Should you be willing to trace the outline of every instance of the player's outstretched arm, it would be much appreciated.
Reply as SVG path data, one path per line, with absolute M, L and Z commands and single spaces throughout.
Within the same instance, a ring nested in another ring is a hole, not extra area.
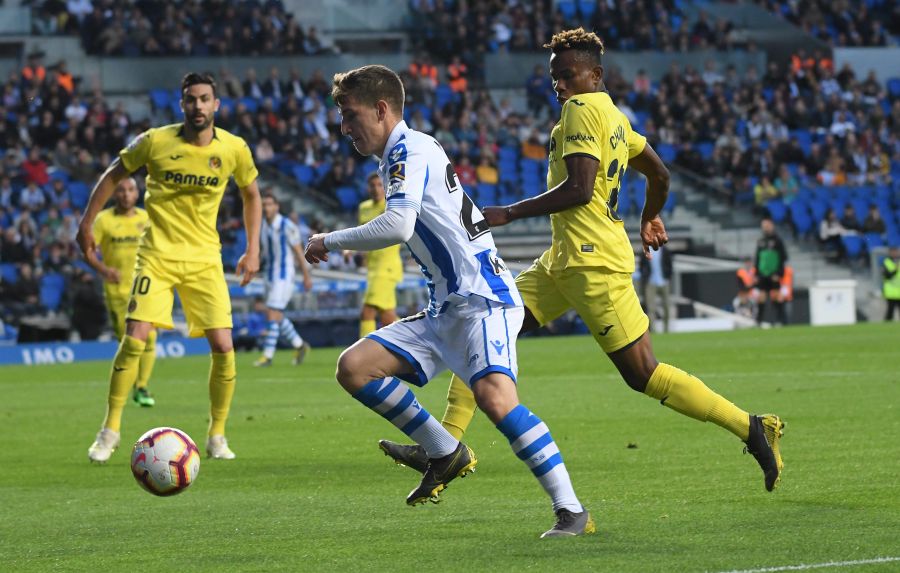
M 240 188 L 243 204 L 244 225 L 247 237 L 247 245 L 245 253 L 240 258 L 236 267 L 236 274 L 242 275 L 240 286 L 246 286 L 254 277 L 259 270 L 260 265 L 259 256 L 259 242 L 262 213 L 262 202 L 256 179 L 245 187 Z
M 588 204 L 593 197 L 594 185 L 600 162 L 594 157 L 584 154 L 574 154 L 565 157 L 568 176 L 562 183 L 540 195 L 520 201 L 508 206 L 488 206 L 483 209 L 483 213 L 490 226 L 494 227 L 504 225 L 517 219 L 539 216 L 543 216 Z
M 76 240 L 88 264 L 100 273 L 104 267 L 98 260 L 96 254 L 97 247 L 93 233 L 93 225 L 97 216 L 112 196 L 118 183 L 130 174 L 120 160 L 116 158 L 102 175 L 93 189 L 78 228 Z
M 413 235 L 417 214 L 416 210 L 412 208 L 401 207 L 388 209 L 383 213 L 365 224 L 355 227 L 332 232 L 313 235 L 309 238 L 305 253 L 306 262 L 315 263 L 328 260 L 327 253 L 347 249 L 362 251 L 368 251 L 380 249 L 408 241 Z
M 650 145 L 646 144 L 642 152 L 634 157 L 630 158 L 628 164 L 636 169 L 647 178 L 646 198 L 641 217 L 641 227 L 640 231 L 645 258 L 652 258 L 651 250 L 657 250 L 669 240 L 662 220 L 659 215 L 665 204 L 668 197 L 670 176 L 668 170 L 662 161 Z

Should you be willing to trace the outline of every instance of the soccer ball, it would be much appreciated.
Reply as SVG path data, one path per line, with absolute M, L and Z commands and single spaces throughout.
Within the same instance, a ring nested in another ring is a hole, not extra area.
M 200 453 L 193 440 L 184 432 L 175 428 L 162 427 L 149 430 L 138 439 L 132 450 L 131 465 L 132 472 L 139 485 L 152 494 L 160 496 L 171 496 L 182 492 L 196 480 L 200 466 Z

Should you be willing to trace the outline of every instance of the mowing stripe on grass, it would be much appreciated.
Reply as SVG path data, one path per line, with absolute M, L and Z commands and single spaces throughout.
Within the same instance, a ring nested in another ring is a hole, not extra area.
M 739 570 L 732 570 L 720 573 L 765 573 L 787 571 L 791 571 L 808 570 L 824 568 L 877 564 L 895 562 L 900 562 L 900 557 L 876 557 L 878 558 L 844 561 L 832 561 L 821 563 L 778 566 Z

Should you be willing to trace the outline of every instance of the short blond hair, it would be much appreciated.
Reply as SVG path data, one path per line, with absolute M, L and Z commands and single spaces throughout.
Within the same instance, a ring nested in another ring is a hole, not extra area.
M 373 106 L 380 100 L 385 100 L 395 114 L 402 116 L 404 106 L 405 92 L 401 79 L 393 70 L 381 65 L 368 65 L 341 73 L 336 73 L 333 78 L 332 96 L 337 106 L 342 106 L 348 97 L 359 103 Z
M 582 26 L 574 29 L 565 30 L 553 35 L 549 43 L 544 44 L 543 47 L 557 53 L 567 50 L 576 50 L 582 52 L 591 57 L 599 64 L 601 60 L 601 56 L 605 53 L 604 43 L 596 33 L 586 31 Z

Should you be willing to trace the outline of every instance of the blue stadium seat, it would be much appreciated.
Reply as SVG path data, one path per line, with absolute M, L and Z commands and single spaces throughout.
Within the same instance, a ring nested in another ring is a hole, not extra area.
M 496 205 L 498 201 L 497 194 L 497 185 L 480 183 L 476 185 L 477 199 L 477 203 L 481 206 Z
M 855 211 L 856 217 L 858 222 L 863 223 L 868 213 L 869 206 L 869 202 L 865 200 L 861 199 L 854 199 L 850 203 L 853 207 Z
M 892 99 L 900 97 L 900 78 L 892 78 L 887 81 L 887 86 L 889 94 Z
M 779 198 L 775 198 L 768 201 L 767 200 L 766 207 L 772 219 L 776 223 L 782 223 L 787 217 L 788 210 L 783 200 Z
M 62 169 L 56 169 L 52 170 L 49 175 L 51 182 L 53 181 L 60 180 L 66 183 L 70 182 L 69 181 L 69 174 Z
M 343 186 L 336 189 L 335 194 L 342 207 L 345 211 L 353 211 L 357 208 L 359 201 L 356 189 L 351 186 Z
M 3 282 L 14 284 L 18 281 L 18 269 L 15 263 L 0 263 L 0 277 L 2 277 Z
M 860 235 L 845 235 L 841 238 L 848 258 L 853 259 L 859 258 L 865 251 L 865 240 Z
M 804 207 L 803 209 L 791 210 L 791 220 L 793 224 L 795 232 L 798 236 L 805 236 L 813 231 L 813 221 L 808 211 Z M 796 203 L 796 199 L 792 204 Z
M 315 170 L 310 166 L 303 164 L 297 164 L 292 169 L 292 173 L 297 181 L 305 185 L 311 185 L 315 179 L 316 175 Z
M 435 102 L 438 108 L 441 109 L 448 105 L 457 101 L 457 94 L 446 84 L 439 84 L 436 89 L 435 94 Z
M 702 158 L 707 160 L 711 159 L 713 154 L 714 148 L 714 142 L 700 142 L 696 144 L 696 148 Z
M 500 147 L 498 151 L 498 159 L 501 163 L 509 161 L 514 162 L 518 161 L 519 156 L 519 152 L 517 148 L 513 147 Z
M 677 152 L 675 146 L 668 144 L 664 143 L 660 143 L 655 149 L 662 160 L 666 163 L 671 163 L 674 161 Z
M 68 185 L 68 190 L 72 206 L 83 210 L 87 203 L 90 194 L 90 190 L 87 184 L 79 181 L 71 181 Z
M 867 248 L 870 251 L 875 248 L 880 247 L 885 245 L 885 241 L 881 234 L 875 233 L 868 233 L 864 235 Z
M 63 293 L 65 289 L 65 278 L 60 273 L 48 273 L 41 278 L 40 283 L 40 303 L 46 308 L 53 311 L 57 310 L 61 304 Z
M 248 112 L 252 113 L 256 113 L 259 107 L 259 102 L 255 98 L 246 96 L 239 99 L 240 103 L 244 104 Z
M 577 5 L 578 5 L 578 9 L 583 19 L 589 21 L 593 15 L 596 9 L 596 0 L 578 0 Z
M 557 9 L 561 12 L 563 16 L 566 21 L 570 21 L 574 19 L 576 15 L 576 5 L 574 0 L 558 0 L 557 5 Z
M 167 108 L 170 104 L 170 91 L 166 89 L 152 89 L 149 94 L 151 103 L 154 110 L 159 110 Z
M 821 222 L 825 217 L 827 211 L 829 207 L 828 203 L 826 201 L 819 199 L 813 199 L 809 204 L 810 209 L 814 220 L 817 224 Z

